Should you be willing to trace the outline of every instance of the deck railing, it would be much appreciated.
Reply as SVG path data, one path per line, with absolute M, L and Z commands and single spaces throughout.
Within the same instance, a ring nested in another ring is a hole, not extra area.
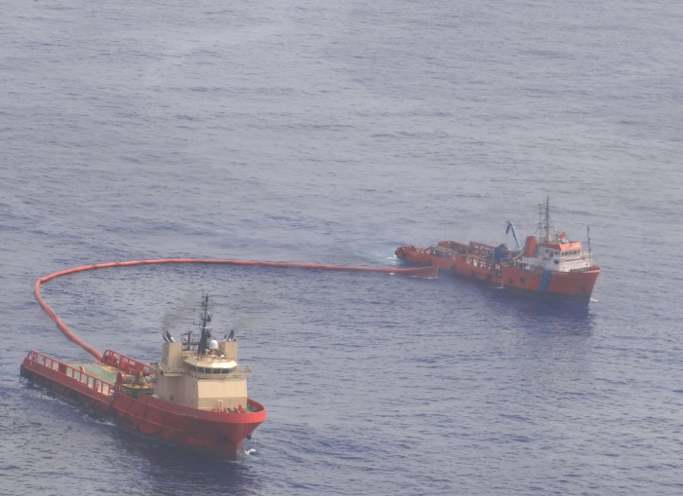
M 43 367 L 65 375 L 73 380 L 82 384 L 101 395 L 110 396 L 114 394 L 114 385 L 95 376 L 87 373 L 83 367 L 75 367 L 66 363 L 53 358 L 50 356 L 39 352 L 31 351 L 27 357 L 30 361 Z
M 117 368 L 123 372 L 128 374 L 137 375 L 140 373 L 144 376 L 152 375 L 154 371 L 148 364 L 111 350 L 106 350 L 103 355 L 102 362 Z

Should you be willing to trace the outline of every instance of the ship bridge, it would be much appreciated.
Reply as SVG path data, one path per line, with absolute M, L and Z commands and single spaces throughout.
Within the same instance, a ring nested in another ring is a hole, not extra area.
M 543 242 L 538 245 L 537 251 L 535 257 L 525 257 L 524 263 L 534 266 L 539 266 L 548 271 L 553 271 L 568 272 L 585 269 L 590 267 L 590 263 L 586 255 L 583 250 L 581 242 L 577 241 L 566 241 L 560 239 L 555 242 Z

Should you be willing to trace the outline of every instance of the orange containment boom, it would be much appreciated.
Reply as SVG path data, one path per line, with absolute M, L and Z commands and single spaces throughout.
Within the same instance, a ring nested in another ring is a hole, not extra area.
M 84 265 L 54 272 L 36 280 L 34 290 L 35 296 L 41 307 L 66 337 L 100 361 L 114 358 L 109 356 L 104 357 L 99 351 L 90 345 L 76 334 L 56 313 L 47 303 L 41 294 L 42 286 L 52 280 L 65 276 L 81 272 L 101 269 L 150 265 L 183 264 L 225 265 L 272 268 L 289 268 L 313 270 L 383 273 L 393 275 L 400 275 L 416 277 L 436 277 L 438 269 L 432 266 L 409 268 L 358 266 L 299 262 L 273 261 L 267 261 L 244 259 L 162 258 L 99 263 Z

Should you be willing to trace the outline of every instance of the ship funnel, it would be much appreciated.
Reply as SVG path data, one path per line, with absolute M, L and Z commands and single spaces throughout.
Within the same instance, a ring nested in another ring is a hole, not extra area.
M 536 255 L 537 247 L 538 242 L 535 236 L 530 235 L 526 239 L 524 249 L 524 257 L 533 257 Z

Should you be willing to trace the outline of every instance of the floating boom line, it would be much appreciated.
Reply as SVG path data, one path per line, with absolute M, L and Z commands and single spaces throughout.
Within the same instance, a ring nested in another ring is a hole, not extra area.
M 223 265 L 270 268 L 318 270 L 325 271 L 379 273 L 417 277 L 435 277 L 439 270 L 435 267 L 400 268 L 394 267 L 377 267 L 301 262 L 271 261 L 247 259 L 176 258 L 159 258 L 97 263 L 83 265 L 54 272 L 38 278 L 35 282 L 34 291 L 37 302 L 62 333 L 71 341 L 82 348 L 98 360 L 102 362 L 102 353 L 77 335 L 57 314 L 42 296 L 42 286 L 55 279 L 77 273 L 103 269 L 155 265 L 193 264 L 204 265 Z

